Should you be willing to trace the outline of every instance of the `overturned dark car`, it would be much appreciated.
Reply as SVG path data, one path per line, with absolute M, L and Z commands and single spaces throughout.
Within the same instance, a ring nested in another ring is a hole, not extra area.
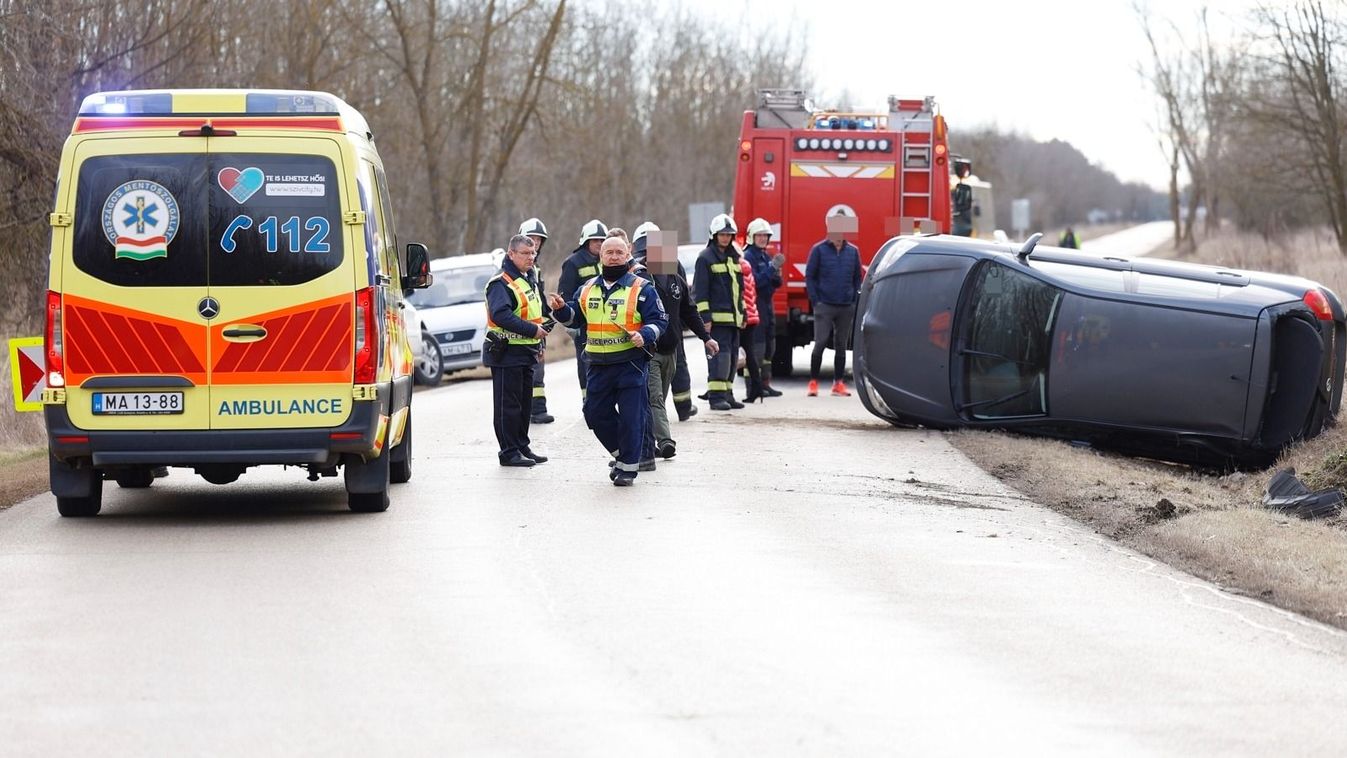
M 876 254 L 862 287 L 853 337 L 855 376 L 865 408 L 894 424 L 939 428 L 990 427 L 1080 441 L 1126 453 L 1215 468 L 1266 466 L 1289 443 L 1317 435 L 1336 416 L 1341 400 L 1347 333 L 1342 302 L 1331 290 L 1306 279 L 1161 260 L 1099 257 L 1058 248 L 1008 245 L 948 236 L 891 238 Z

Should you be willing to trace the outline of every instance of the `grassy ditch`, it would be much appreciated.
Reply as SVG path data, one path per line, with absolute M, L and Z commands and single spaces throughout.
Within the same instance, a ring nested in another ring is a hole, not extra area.
M 1110 454 L 1061 442 L 994 432 L 968 431 L 949 434 L 951 441 L 974 462 L 1029 498 L 1082 522 L 1132 548 L 1240 594 L 1257 598 L 1347 630 L 1347 516 L 1313 523 L 1267 511 L 1261 507 L 1261 495 L 1275 468 L 1293 466 L 1307 485 L 1315 489 L 1333 486 L 1347 488 L 1347 418 L 1340 417 L 1338 425 L 1287 450 L 1271 470 L 1219 476 L 1197 472 L 1184 467 Z M 1289 273 L 1313 279 L 1347 297 L 1347 262 L 1326 233 L 1305 232 L 1280 242 L 1269 242 L 1255 236 L 1222 231 L 1204 240 L 1197 253 L 1182 258 L 1196 262 Z M 1163 248 L 1153 255 L 1179 258 Z

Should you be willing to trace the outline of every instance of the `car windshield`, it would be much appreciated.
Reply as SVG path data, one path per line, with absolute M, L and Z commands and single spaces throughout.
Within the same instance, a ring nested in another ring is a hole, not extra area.
M 435 272 L 433 284 L 428 288 L 417 291 L 409 298 L 417 309 L 435 308 L 468 303 L 484 302 L 484 288 L 488 281 L 497 271 L 494 267 L 487 265 L 458 268 Z
M 963 370 L 963 408 L 975 418 L 997 418 L 1039 415 L 1046 413 L 1046 375 L 1049 363 L 1052 323 L 1063 293 L 1057 288 L 998 263 L 988 263 L 976 274 L 968 308 L 960 353 Z

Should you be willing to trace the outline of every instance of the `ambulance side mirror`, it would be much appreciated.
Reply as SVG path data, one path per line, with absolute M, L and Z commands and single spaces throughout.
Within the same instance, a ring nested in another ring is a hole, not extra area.
M 430 272 L 428 251 L 425 245 L 418 243 L 407 243 L 406 250 L 407 274 L 403 276 L 402 286 L 403 290 L 423 289 L 429 287 L 433 281 L 433 276 Z

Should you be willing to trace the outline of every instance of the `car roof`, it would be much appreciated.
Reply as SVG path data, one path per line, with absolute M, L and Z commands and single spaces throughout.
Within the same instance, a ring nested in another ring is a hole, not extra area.
M 443 271 L 480 266 L 492 266 L 492 253 L 477 253 L 475 254 L 464 254 L 435 259 L 430 262 L 431 271 Z

